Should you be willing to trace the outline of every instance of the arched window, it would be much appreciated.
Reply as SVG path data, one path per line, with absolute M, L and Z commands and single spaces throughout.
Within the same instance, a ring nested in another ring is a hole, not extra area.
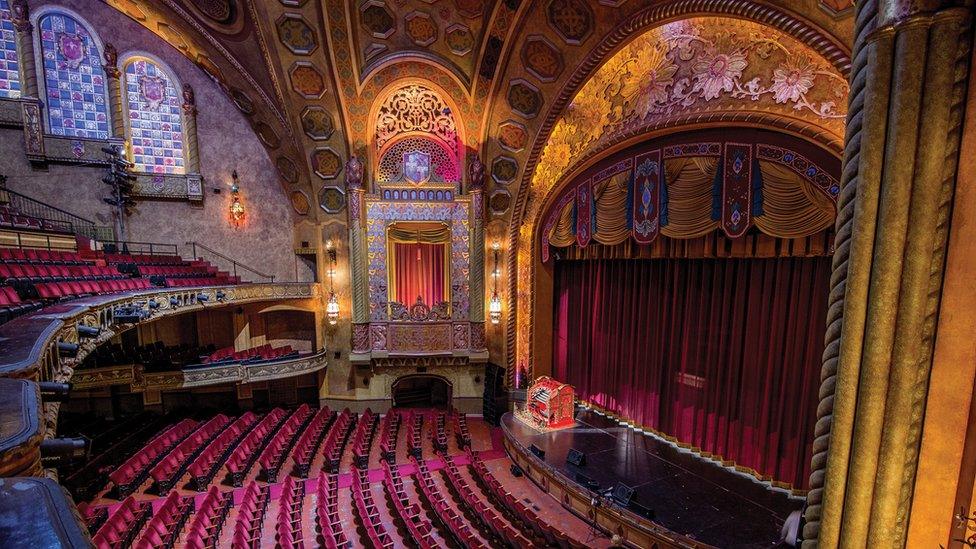
M 137 172 L 160 174 L 185 174 L 184 140 L 180 86 L 176 79 L 161 63 L 142 55 L 133 55 L 123 62 L 123 110 L 130 143 L 131 158 Z
M 21 94 L 19 75 L 19 62 L 16 45 L 16 32 L 13 22 L 8 0 L 0 0 L 0 98 L 18 98 Z
M 62 12 L 54 11 L 41 14 L 39 19 L 40 47 L 43 63 L 48 129 L 52 135 L 101 139 L 109 138 L 110 133 L 106 80 L 102 64 L 101 53 L 97 39 L 88 26 L 72 16 Z

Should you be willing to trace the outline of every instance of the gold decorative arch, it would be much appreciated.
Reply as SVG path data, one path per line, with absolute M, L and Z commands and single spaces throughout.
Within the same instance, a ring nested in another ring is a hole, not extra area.
M 516 260 L 509 297 L 514 313 L 514 353 L 510 355 L 510 367 L 532 369 L 534 341 L 533 320 L 539 250 L 535 246 L 542 207 L 561 184 L 603 152 L 638 136 L 664 132 L 662 128 L 694 128 L 737 121 L 800 135 L 835 153 L 841 149 L 845 124 L 848 84 L 835 59 L 827 59 L 816 49 L 781 30 L 759 22 L 730 17 L 708 16 L 666 21 L 641 32 L 609 56 L 583 83 L 553 125 L 532 171 L 525 176 L 519 208 L 512 219 L 510 260 Z

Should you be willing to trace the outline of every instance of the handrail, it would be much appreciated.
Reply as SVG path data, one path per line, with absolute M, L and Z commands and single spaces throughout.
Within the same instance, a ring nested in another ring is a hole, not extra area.
M 0 203 L 8 204 L 19 213 L 27 217 L 31 217 L 65 227 L 67 231 L 93 238 L 98 236 L 96 226 L 94 222 L 32 198 L 4 187 L 0 187 Z
M 156 255 L 179 256 L 177 244 L 116 240 L 102 241 L 103 247 L 110 245 L 115 246 L 115 251 L 110 253 L 125 253 L 132 254 L 137 253 L 141 254 Z
M 202 259 L 197 253 L 197 247 L 225 261 L 230 262 L 233 276 L 237 276 L 237 269 L 240 268 L 254 274 L 271 282 L 275 282 L 275 276 L 263 273 L 253 268 L 238 262 L 231 258 L 204 245 L 194 241 L 187 241 L 185 244 L 192 247 L 192 255 L 194 259 Z

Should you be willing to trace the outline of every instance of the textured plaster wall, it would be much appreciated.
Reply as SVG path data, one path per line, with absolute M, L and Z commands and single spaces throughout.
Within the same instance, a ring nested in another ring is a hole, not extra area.
M 186 257 L 191 252 L 182 245 L 188 241 L 200 242 L 242 263 L 276 276 L 278 280 L 311 280 L 307 268 L 299 264 L 297 278 L 295 257 L 292 250 L 294 214 L 279 183 L 272 163 L 242 114 L 209 77 L 167 43 L 127 17 L 100 2 L 89 0 L 30 1 L 30 8 L 35 11 L 45 5 L 62 5 L 82 15 L 104 42 L 113 42 L 122 58 L 129 51 L 148 52 L 165 62 L 181 82 L 194 87 L 198 109 L 198 134 L 201 170 L 205 181 L 205 199 L 202 207 L 183 202 L 142 201 L 128 221 L 127 240 L 177 243 Z M 18 129 L 0 129 L 0 173 L 7 175 L 9 188 L 105 225 L 112 225 L 111 209 L 101 201 L 107 194 L 107 186 L 100 182 L 103 169 L 72 166 L 49 166 L 47 171 L 33 171 L 25 159 L 22 132 Z M 247 208 L 248 222 L 242 229 L 235 229 L 227 222 L 230 176 L 235 168 L 241 176 L 243 200 Z M 214 187 L 224 190 L 219 196 L 212 193 Z

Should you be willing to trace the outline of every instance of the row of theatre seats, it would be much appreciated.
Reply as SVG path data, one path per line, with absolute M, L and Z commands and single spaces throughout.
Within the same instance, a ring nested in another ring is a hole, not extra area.
M 71 223 L 40 218 L 35 216 L 29 215 L 7 204 L 4 204 L 0 206 L 0 227 L 19 229 L 34 231 L 40 231 L 60 233 L 70 233 L 72 230 Z
M 274 347 L 270 344 L 264 344 L 264 345 L 244 350 L 237 351 L 233 346 L 219 349 L 215 351 L 201 361 L 202 364 L 209 364 L 225 362 L 276 360 L 298 356 L 299 353 L 289 345 L 281 347 Z
M 109 294 L 149 289 L 155 287 L 182 287 L 239 284 L 240 278 L 221 271 L 203 260 L 187 261 L 178 256 L 114 254 L 88 250 L 84 251 L 2 247 L 0 251 L 0 323 L 57 301 L 91 295 Z
M 472 447 L 466 417 L 462 414 L 392 411 L 381 418 L 368 410 L 358 416 L 347 409 L 337 413 L 326 407 L 316 410 L 304 405 L 290 411 L 277 408 L 262 416 L 247 412 L 234 420 L 222 414 L 200 423 L 187 419 L 164 430 L 111 476 L 114 482 L 129 484 L 165 463 L 168 470 L 187 469 L 200 497 L 186 496 L 184 490 L 170 490 L 161 504 L 151 505 L 130 495 L 110 514 L 107 507 L 78 506 L 83 517 L 94 533 L 95 547 L 215 547 L 220 539 L 237 549 L 249 549 L 267 545 L 272 537 L 277 547 L 294 549 L 319 546 L 339 548 L 358 542 L 357 525 L 373 547 L 399 547 L 403 542 L 386 517 L 392 516 L 415 545 L 425 549 L 447 545 L 471 548 L 500 547 L 526 548 L 537 547 L 579 548 L 584 547 L 510 493 L 494 476 Z M 443 465 L 436 465 L 444 482 L 439 484 L 428 454 L 411 455 L 415 490 L 407 489 L 404 463 L 396 463 L 395 453 L 400 423 L 407 424 L 408 447 L 422 430 L 425 418 L 432 418 L 429 436 L 420 435 L 419 445 L 428 444 Z M 338 450 L 340 459 L 350 438 L 353 467 L 351 473 L 352 510 L 340 507 L 340 475 L 329 471 L 329 462 Z M 368 458 L 378 424 L 380 445 L 393 446 L 393 460 L 381 452 L 381 492 L 371 480 Z M 233 471 L 244 472 L 235 484 L 243 489 L 236 499 L 212 480 L 223 463 L 230 474 L 235 454 L 243 465 Z M 293 469 L 280 471 L 284 476 L 275 492 L 264 479 L 268 467 L 280 467 L 290 456 Z M 439 447 L 438 438 L 448 439 L 448 426 L 452 426 L 461 454 L 452 455 Z M 324 458 L 323 468 L 311 485 L 302 479 L 309 475 L 310 457 L 320 453 Z M 303 539 L 311 529 L 302 527 L 305 515 L 315 522 L 316 539 Z M 314 494 L 315 509 L 305 514 L 306 484 Z M 256 460 L 263 470 L 255 477 L 246 474 Z M 275 515 L 267 513 L 274 494 L 278 504 Z M 359 455 L 367 455 L 367 463 L 360 467 Z M 220 532 L 232 527 L 233 531 L 222 538 Z M 462 466 L 459 455 L 471 464 Z M 162 479 L 181 479 L 178 474 Z

